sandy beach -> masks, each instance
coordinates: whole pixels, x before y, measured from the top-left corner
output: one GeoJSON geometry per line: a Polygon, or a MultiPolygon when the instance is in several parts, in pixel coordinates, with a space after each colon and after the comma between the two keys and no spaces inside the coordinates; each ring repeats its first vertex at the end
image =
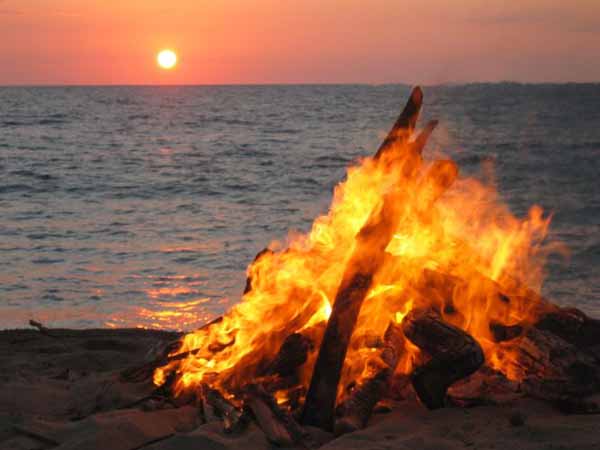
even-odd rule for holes
{"type": "MultiPolygon", "coordinates": [[[[150,358],[152,351],[178,337],[176,333],[144,330],[124,329],[120,330],[52,330],[49,336],[34,330],[9,330],[0,332],[0,449],[50,449],[172,450],[203,449],[271,449],[261,430],[251,423],[241,434],[226,435],[220,422],[203,424],[197,409],[193,404],[181,405],[175,403],[154,401],[138,402],[155,389],[150,383],[121,383],[118,377],[119,371],[150,358]]],[[[323,449],[488,449],[600,449],[596,415],[564,415],[549,405],[523,397],[503,404],[468,408],[451,407],[430,412],[412,398],[392,404],[391,412],[375,414],[366,429],[339,437],[311,428],[314,442],[324,444],[323,449]]]]}

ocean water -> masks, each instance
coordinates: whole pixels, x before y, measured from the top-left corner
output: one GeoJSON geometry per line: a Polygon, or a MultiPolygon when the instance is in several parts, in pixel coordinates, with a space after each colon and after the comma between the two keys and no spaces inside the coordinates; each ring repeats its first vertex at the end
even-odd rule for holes
{"type": "MultiPolygon", "coordinates": [[[[395,119],[409,92],[408,85],[264,86],[0,88],[0,328],[24,326],[31,317],[53,326],[90,327],[144,326],[188,329],[218,314],[240,299],[246,267],[255,254],[273,240],[285,240],[289,230],[307,231],[314,217],[326,211],[334,185],[344,178],[345,168],[360,156],[371,154],[395,119]]],[[[442,150],[456,159],[463,173],[477,172],[483,162],[493,161],[499,193],[517,215],[524,215],[533,203],[553,213],[551,237],[561,239],[570,249],[570,259],[553,258],[543,292],[558,303],[576,305],[593,314],[600,314],[600,84],[570,85],[479,84],[425,88],[424,120],[437,117],[441,122],[426,153],[442,150]]]]}

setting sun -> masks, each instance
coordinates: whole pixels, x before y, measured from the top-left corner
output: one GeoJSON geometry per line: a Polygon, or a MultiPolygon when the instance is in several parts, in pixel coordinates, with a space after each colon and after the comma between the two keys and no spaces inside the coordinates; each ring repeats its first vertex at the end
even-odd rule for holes
{"type": "Polygon", "coordinates": [[[159,52],[157,56],[157,62],[160,67],[164,69],[172,69],[176,65],[177,61],[177,55],[171,50],[166,49],[159,52]]]}

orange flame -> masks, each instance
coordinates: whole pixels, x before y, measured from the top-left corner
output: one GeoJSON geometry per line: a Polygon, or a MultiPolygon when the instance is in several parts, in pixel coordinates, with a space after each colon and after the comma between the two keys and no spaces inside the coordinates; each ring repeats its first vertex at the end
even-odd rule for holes
{"type": "MultiPolygon", "coordinates": [[[[169,373],[176,371],[179,376],[175,387],[176,393],[206,381],[231,390],[252,380],[258,366],[266,360],[272,359],[287,336],[327,320],[345,269],[355,247],[355,238],[374,209],[381,207],[383,196],[393,188],[400,201],[397,205],[398,225],[386,250],[386,258],[381,269],[374,276],[372,286],[362,307],[345,362],[341,385],[360,376],[366,369],[369,350],[358,344],[360,338],[369,335],[382,336],[390,320],[400,321],[414,307],[437,307],[448,321],[466,330],[483,345],[488,363],[514,377],[505,366],[507,348],[494,343],[489,330],[490,321],[510,324],[533,319],[540,297],[524,286],[539,290],[543,279],[546,248],[543,244],[550,221],[536,205],[530,209],[528,217],[521,219],[514,216],[498,197],[495,187],[472,178],[459,178],[446,193],[439,189],[457,168],[449,162],[425,162],[411,154],[409,141],[393,147],[392,157],[363,159],[348,169],[346,180],[336,186],[329,212],[315,220],[308,234],[291,236],[286,250],[264,253],[248,267],[251,288],[220,322],[186,335],[178,352],[195,351],[188,358],[172,362],[156,371],[154,383],[162,384],[169,373]]],[[[409,373],[419,350],[408,342],[396,371],[409,373]]],[[[315,357],[313,352],[303,369],[302,383],[307,387],[315,357]]]]}

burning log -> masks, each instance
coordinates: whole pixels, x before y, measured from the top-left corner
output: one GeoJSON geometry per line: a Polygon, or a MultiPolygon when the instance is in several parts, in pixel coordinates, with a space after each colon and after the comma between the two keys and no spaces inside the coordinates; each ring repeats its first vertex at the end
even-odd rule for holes
{"type": "MultiPolygon", "coordinates": [[[[332,430],[334,425],[334,411],[338,385],[349,342],[357,320],[363,301],[371,286],[373,277],[385,259],[385,249],[389,243],[397,227],[400,214],[397,204],[400,200],[392,192],[384,196],[381,207],[373,210],[366,223],[356,237],[354,251],[348,263],[336,296],[314,369],[306,399],[302,419],[303,424],[317,426],[327,430],[332,430]]],[[[376,153],[375,159],[379,159],[390,152],[398,142],[406,142],[410,136],[418,118],[422,102],[422,91],[415,87],[406,106],[390,132],[376,153]]]]}
{"type": "MultiPolygon", "coordinates": [[[[381,211],[374,211],[357,236],[354,253],[349,262],[334,302],[332,313],[328,322],[311,381],[302,418],[302,423],[314,425],[330,431],[333,427],[333,412],[341,370],[351,335],[353,331],[364,299],[370,288],[373,277],[386,258],[385,250],[399,222],[395,192],[385,195],[381,211]]],[[[450,161],[435,161],[422,181],[429,187],[429,196],[424,203],[423,208],[428,209],[456,179],[458,172],[455,164],[450,161]]]]}
{"type": "Polygon", "coordinates": [[[547,330],[530,327],[522,337],[505,343],[500,344],[499,356],[506,365],[509,372],[516,374],[521,381],[521,389],[528,394],[537,398],[553,401],[584,397],[600,390],[600,368],[593,355],[547,330]]]}
{"type": "MultiPolygon", "coordinates": [[[[533,314],[545,314],[545,313],[554,311],[558,308],[548,300],[536,292],[524,286],[515,280],[511,280],[511,284],[510,289],[502,286],[499,283],[479,272],[475,271],[469,274],[470,281],[485,287],[486,291],[493,295],[481,300],[488,301],[492,298],[496,308],[503,310],[509,307],[527,308],[533,314]]],[[[451,301],[453,296],[453,292],[458,288],[464,287],[468,282],[462,278],[437,270],[433,270],[427,268],[423,270],[421,281],[418,288],[422,290],[430,290],[437,291],[443,294],[445,300],[451,301]]]]}
{"type": "MultiPolygon", "coordinates": [[[[168,343],[159,353],[155,359],[141,365],[128,368],[122,371],[119,376],[121,381],[126,382],[143,382],[151,379],[154,370],[173,361],[182,360],[201,351],[203,349],[194,349],[189,351],[173,354],[178,349],[181,347],[182,342],[178,339],[168,343]]],[[[200,327],[197,331],[207,329],[211,326],[219,323],[224,319],[221,315],[200,327]]],[[[214,347],[208,350],[213,353],[220,350],[214,347]]]]}
{"type": "Polygon", "coordinates": [[[122,371],[120,374],[121,381],[128,382],[144,382],[151,378],[154,370],[171,362],[184,359],[191,355],[197,354],[202,349],[196,349],[180,353],[170,356],[169,355],[173,350],[181,345],[180,341],[176,341],[166,347],[162,355],[151,361],[143,364],[139,366],[131,367],[122,371]]]}
{"type": "Polygon", "coordinates": [[[495,405],[511,403],[524,395],[519,389],[518,383],[510,380],[502,373],[484,364],[482,367],[470,376],[453,384],[448,390],[448,399],[451,404],[462,407],[468,407],[486,405],[495,405]]]}
{"type": "Polygon", "coordinates": [[[209,403],[207,398],[203,391],[204,391],[202,384],[196,391],[196,405],[199,409],[204,423],[210,423],[217,422],[221,421],[221,416],[217,412],[215,408],[209,403]]]}
{"type": "Polygon", "coordinates": [[[261,386],[268,392],[272,393],[281,390],[287,390],[292,393],[297,398],[290,398],[290,406],[296,407],[299,400],[298,395],[305,395],[305,389],[299,385],[298,369],[305,364],[310,353],[314,351],[315,347],[313,335],[321,335],[324,330],[325,324],[324,322],[300,333],[294,333],[288,336],[284,341],[274,359],[263,367],[257,370],[256,381],[260,381],[261,386]]]}
{"type": "Polygon", "coordinates": [[[219,391],[206,385],[202,385],[201,394],[207,405],[212,408],[216,415],[222,418],[224,427],[224,432],[229,434],[241,431],[247,424],[247,413],[242,409],[238,408],[224,397],[219,391]]]}
{"type": "Polygon", "coordinates": [[[348,265],[336,297],[316,362],[306,400],[302,418],[302,424],[317,426],[327,430],[333,430],[334,412],[337,389],[348,345],[364,299],[370,288],[373,276],[379,267],[384,256],[384,251],[392,236],[395,225],[395,216],[391,197],[387,196],[381,211],[375,211],[360,232],[356,239],[356,247],[348,265]]]}
{"type": "Polygon", "coordinates": [[[430,120],[415,140],[411,145],[411,149],[417,154],[421,154],[429,138],[437,126],[439,122],[436,120],[430,120]]]}
{"type": "Polygon", "coordinates": [[[493,321],[491,321],[489,325],[490,332],[492,333],[493,338],[496,343],[508,341],[516,338],[522,335],[524,331],[524,327],[519,324],[510,325],[506,325],[493,321]]]}
{"type": "Polygon", "coordinates": [[[420,400],[430,409],[436,409],[444,406],[447,389],[455,382],[475,372],[484,363],[484,357],[482,349],[475,339],[459,328],[442,321],[438,314],[430,310],[420,310],[416,309],[408,313],[402,321],[402,328],[406,337],[414,344],[431,357],[429,361],[415,370],[411,378],[413,386],[420,400]]]}
{"type": "Polygon", "coordinates": [[[285,378],[294,375],[297,369],[305,363],[308,357],[309,352],[314,351],[314,343],[310,338],[300,333],[293,333],[285,339],[279,351],[273,361],[262,371],[261,376],[278,375],[285,378]]]}
{"type": "MultiPolygon", "coordinates": [[[[420,87],[415,87],[411,93],[410,97],[402,112],[375,154],[375,159],[381,158],[398,144],[402,144],[408,141],[414,129],[422,106],[423,94],[420,87]]],[[[424,135],[425,141],[428,135],[424,135]]]]}
{"type": "Polygon", "coordinates": [[[385,333],[382,350],[379,355],[380,362],[374,370],[372,374],[363,380],[360,385],[354,388],[350,396],[338,409],[342,417],[335,422],[335,434],[339,435],[365,428],[375,406],[387,391],[390,380],[397,366],[400,354],[404,346],[405,340],[401,328],[394,323],[390,323],[385,333]]]}
{"type": "Polygon", "coordinates": [[[277,446],[284,447],[290,447],[309,439],[308,435],[295,420],[292,416],[279,408],[275,399],[260,386],[256,385],[250,385],[246,387],[244,395],[244,402],[250,409],[257,423],[265,434],[269,442],[277,446]]]}
{"type": "Polygon", "coordinates": [[[537,329],[548,331],[569,343],[581,348],[590,348],[600,346],[600,320],[590,318],[581,311],[575,308],[559,308],[542,316],[535,325],[537,329]]]}

